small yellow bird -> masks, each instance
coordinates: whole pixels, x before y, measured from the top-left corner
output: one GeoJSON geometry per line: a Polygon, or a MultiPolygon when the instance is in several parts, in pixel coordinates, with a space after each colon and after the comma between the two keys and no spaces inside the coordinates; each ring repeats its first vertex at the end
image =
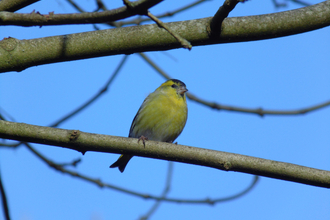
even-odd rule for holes
{"type": "MultiPolygon", "coordinates": [[[[175,79],[171,79],[162,84],[153,93],[149,94],[142,104],[133,120],[129,133],[129,137],[138,138],[145,144],[145,140],[159,141],[172,143],[181,133],[187,121],[187,112],[188,112],[185,93],[188,91],[185,84],[179,80],[175,79]]],[[[133,155],[122,154],[117,161],[110,166],[110,168],[118,167],[121,173],[123,172],[127,164],[133,155]]]]}

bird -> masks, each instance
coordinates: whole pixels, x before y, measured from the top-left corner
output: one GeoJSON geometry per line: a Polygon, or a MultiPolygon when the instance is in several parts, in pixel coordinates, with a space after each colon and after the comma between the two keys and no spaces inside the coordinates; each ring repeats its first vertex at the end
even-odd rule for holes
{"type": "MultiPolygon", "coordinates": [[[[133,120],[130,128],[128,137],[134,138],[138,138],[138,143],[141,139],[145,147],[145,140],[149,140],[172,143],[181,134],[186,123],[188,115],[188,110],[186,100],[186,93],[188,90],[183,82],[177,79],[170,79],[163,83],[153,92],[147,96],[140,107],[133,120]]],[[[134,155],[126,154],[122,154],[117,161],[112,164],[109,168],[118,168],[120,172],[124,172],[126,165],[134,155]]]]}

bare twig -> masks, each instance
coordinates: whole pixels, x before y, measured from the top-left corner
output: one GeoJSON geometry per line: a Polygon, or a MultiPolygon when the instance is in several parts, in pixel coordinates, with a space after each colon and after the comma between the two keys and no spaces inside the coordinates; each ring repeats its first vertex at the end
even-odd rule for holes
{"type": "MultiPolygon", "coordinates": [[[[211,107],[211,108],[219,110],[223,110],[236,112],[247,113],[256,114],[260,116],[271,115],[299,115],[311,112],[325,107],[330,106],[330,101],[327,101],[323,103],[309,107],[295,110],[265,110],[262,108],[257,108],[253,109],[249,108],[239,107],[224,105],[219,104],[215,102],[210,102],[199,98],[190,92],[186,93],[189,99],[205,106],[211,107]]],[[[149,64],[159,73],[166,79],[170,79],[171,77],[164,71],[144,53],[139,53],[140,56],[149,64]]]]}
{"type": "MultiPolygon", "coordinates": [[[[283,7],[287,7],[287,3],[285,2],[280,3],[276,0],[272,0],[275,6],[276,7],[278,8],[283,7]]],[[[298,4],[299,4],[303,6],[310,6],[311,4],[298,0],[287,0],[298,4]]]]}
{"type": "Polygon", "coordinates": [[[11,219],[10,216],[8,203],[5,190],[3,185],[2,180],[1,173],[0,175],[0,191],[2,203],[2,205],[5,217],[6,220],[10,220],[11,219]]]}
{"type": "MultiPolygon", "coordinates": [[[[152,20],[157,23],[158,26],[164,29],[169,33],[185,48],[190,50],[192,47],[190,43],[191,42],[189,42],[178,34],[172,30],[164,23],[151,13],[150,11],[146,10],[140,10],[139,12],[135,12],[141,15],[145,15],[149,17],[152,20]]],[[[128,0],[123,0],[125,5],[131,10],[137,10],[134,8],[135,4],[135,3],[128,0]]]]}
{"type": "Polygon", "coordinates": [[[96,0],[97,5],[97,9],[94,11],[98,11],[102,9],[104,11],[108,10],[107,9],[103,1],[101,0],[96,0]]]}
{"type": "MultiPolygon", "coordinates": [[[[86,12],[81,8],[81,7],[71,0],[67,0],[67,2],[73,6],[76,10],[82,13],[86,12]]],[[[93,24],[93,26],[95,30],[99,30],[99,28],[95,25],[97,24],[93,24]]]]}
{"type": "Polygon", "coordinates": [[[115,190],[134,196],[144,199],[149,199],[158,201],[162,201],[176,203],[183,203],[204,204],[213,205],[217,203],[223,202],[234,199],[245,194],[251,190],[255,186],[257,181],[256,176],[252,183],[245,189],[241,192],[229,197],[212,199],[206,198],[208,199],[191,199],[169,198],[164,198],[160,196],[155,196],[148,194],[139,193],[135,191],[130,190],[110,184],[102,182],[100,179],[92,178],[77,172],[71,171],[61,166],[50,160],[44,156],[36,150],[28,143],[24,143],[30,151],[50,166],[50,167],[55,169],[60,172],[68,174],[73,177],[87,181],[96,185],[102,188],[104,187],[115,190]]]}
{"type": "Polygon", "coordinates": [[[2,120],[6,120],[6,118],[12,121],[15,121],[13,117],[6,111],[0,106],[0,119],[2,120]]]}
{"type": "Polygon", "coordinates": [[[274,5],[275,5],[276,8],[285,7],[288,5],[285,3],[278,3],[277,0],[272,0],[274,5]]]}
{"type": "Polygon", "coordinates": [[[16,148],[21,145],[21,142],[17,142],[19,143],[0,143],[0,147],[1,147],[16,148]]]}
{"type": "MultiPolygon", "coordinates": [[[[178,13],[182,12],[195,6],[209,0],[198,0],[196,1],[191,3],[187,5],[177,9],[173,11],[166,12],[162,14],[156,15],[157,18],[161,18],[170,17],[178,13]]],[[[120,27],[127,25],[134,24],[139,25],[143,23],[152,20],[149,18],[142,18],[140,15],[138,18],[130,20],[125,21],[121,21],[111,22],[110,24],[111,26],[120,27]]]]}
{"type": "Polygon", "coordinates": [[[82,13],[85,12],[81,7],[72,0],[67,0],[68,3],[72,5],[75,9],[82,13]]]}
{"type": "Polygon", "coordinates": [[[213,17],[210,23],[210,27],[211,35],[218,35],[221,31],[221,25],[223,21],[235,7],[240,1],[238,0],[225,0],[225,1],[222,6],[221,6],[213,17]]]}
{"type": "Polygon", "coordinates": [[[128,55],[125,55],[114,72],[111,76],[107,82],[101,90],[91,98],[79,107],[70,113],[60,119],[56,122],[48,126],[53,127],[57,127],[57,126],[65,121],[78,113],[87,107],[95,101],[102,95],[106,92],[113,81],[118,74],[121,69],[126,61],[128,57],[128,55]]]}
{"type": "Polygon", "coordinates": [[[58,163],[59,166],[63,167],[67,166],[71,166],[76,167],[81,161],[81,159],[79,158],[72,161],[73,162],[63,163],[58,163]]]}
{"type": "Polygon", "coordinates": [[[184,48],[191,50],[192,46],[189,41],[188,41],[175,32],[170,29],[166,24],[161,21],[155,16],[148,11],[147,14],[148,17],[154,21],[161,27],[163,28],[173,36],[184,48]]]}
{"type": "Polygon", "coordinates": [[[140,53],[137,55],[139,55],[151,66],[166,79],[171,79],[171,77],[164,71],[154,62],[144,53],[140,53]]]}
{"type": "MultiPolygon", "coordinates": [[[[171,162],[168,162],[168,167],[167,176],[164,189],[161,195],[161,196],[163,199],[167,197],[165,196],[169,193],[172,179],[173,171],[173,162],[169,161],[171,162]]],[[[140,216],[140,220],[147,220],[157,209],[162,201],[163,200],[157,200],[147,213],[141,217],[140,216]]]]}
{"type": "MultiPolygon", "coordinates": [[[[54,12],[50,12],[49,14],[40,14],[39,12],[25,13],[0,12],[0,21],[1,25],[33,26],[58,25],[77,24],[100,23],[104,23],[118,20],[122,19],[138,14],[142,10],[146,10],[162,1],[163,0],[140,0],[135,2],[134,3],[134,10],[129,10],[126,6],[108,11],[98,12],[73,13],[69,14],[54,14],[54,12]]],[[[74,7],[80,11],[83,10],[76,5],[74,7]]]]}
{"type": "Polygon", "coordinates": [[[256,114],[262,117],[266,115],[300,115],[304,114],[330,106],[330,101],[326,101],[326,102],[309,107],[295,110],[265,110],[262,108],[255,108],[255,109],[239,107],[223,105],[213,102],[209,102],[201,99],[197,97],[191,93],[188,93],[187,96],[189,99],[203,105],[213,108],[213,109],[231,111],[236,112],[247,113],[256,114]]]}
{"type": "Polygon", "coordinates": [[[291,0],[292,2],[305,6],[310,6],[311,4],[304,2],[300,0],[291,0]]]}

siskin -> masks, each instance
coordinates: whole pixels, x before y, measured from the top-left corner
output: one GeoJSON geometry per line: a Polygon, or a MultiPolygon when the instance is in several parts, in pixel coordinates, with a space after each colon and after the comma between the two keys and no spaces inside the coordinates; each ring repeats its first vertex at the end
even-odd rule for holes
{"type": "MultiPolygon", "coordinates": [[[[145,144],[145,140],[149,140],[173,143],[173,142],[181,133],[186,123],[188,110],[187,108],[186,97],[185,93],[188,91],[185,84],[179,80],[175,79],[171,79],[162,84],[153,93],[149,94],[142,104],[133,120],[129,133],[129,137],[138,138],[145,144]]],[[[133,155],[124,154],[119,157],[117,161],[110,166],[110,168],[118,167],[121,173],[123,172],[127,164],[133,155]]]]}

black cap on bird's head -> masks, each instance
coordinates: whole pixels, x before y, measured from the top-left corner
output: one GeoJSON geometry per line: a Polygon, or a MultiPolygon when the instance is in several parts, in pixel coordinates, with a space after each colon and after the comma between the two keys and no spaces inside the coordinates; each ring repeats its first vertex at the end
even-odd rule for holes
{"type": "Polygon", "coordinates": [[[182,82],[182,81],[175,79],[171,79],[167,81],[171,81],[180,86],[182,86],[186,87],[185,83],[182,82]]]}

